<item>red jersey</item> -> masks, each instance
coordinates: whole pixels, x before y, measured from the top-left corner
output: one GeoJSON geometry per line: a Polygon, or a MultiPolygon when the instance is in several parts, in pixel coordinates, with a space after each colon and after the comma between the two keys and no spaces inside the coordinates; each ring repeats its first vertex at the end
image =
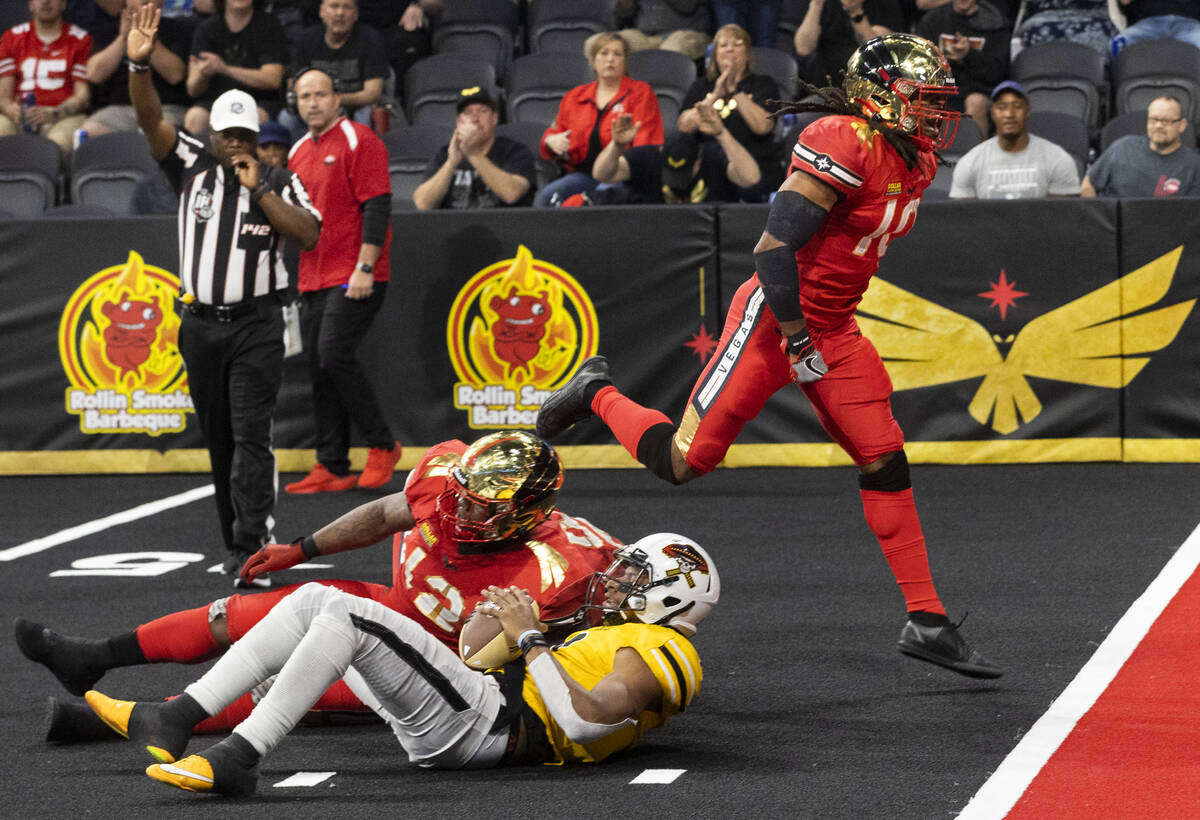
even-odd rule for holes
{"type": "Polygon", "coordinates": [[[891,240],[912,230],[921,196],[936,174],[936,158],[932,151],[921,150],[917,167],[910,170],[887,140],[858,117],[836,115],[822,117],[803,130],[793,150],[789,171],[803,171],[836,189],[840,196],[816,235],[796,252],[800,281],[800,304],[809,327],[821,330],[835,329],[850,320],[891,240]]]}
{"type": "MultiPolygon", "coordinates": [[[[362,205],[366,200],[391,192],[387,149],[370,128],[342,117],[316,139],[308,133],[294,145],[289,154],[288,168],[299,176],[314,204],[324,217],[319,241],[315,249],[300,254],[298,285],[300,291],[314,291],[346,284],[355,269],[362,240],[363,218],[362,205]]],[[[389,260],[392,233],[389,226],[380,256],[374,267],[373,280],[382,283],[390,279],[389,260]]]]}
{"type": "Polygon", "coordinates": [[[430,632],[454,648],[463,622],[482,598],[481,591],[489,585],[514,585],[528,590],[543,609],[559,593],[572,584],[608,567],[620,542],[581,518],[574,518],[556,511],[525,538],[506,550],[476,554],[460,551],[460,544],[445,536],[437,510],[437,497],[448,489],[447,476],[468,445],[456,440],[432,446],[408,475],[404,491],[416,525],[410,530],[394,536],[392,589],[382,603],[422,624],[430,632]]]}
{"type": "Polygon", "coordinates": [[[597,130],[600,149],[611,141],[612,124],[615,118],[624,113],[630,114],[635,123],[640,122],[641,126],[634,139],[632,146],[661,145],[664,140],[664,128],[657,98],[651,86],[644,82],[625,76],[621,80],[617,93],[602,111],[596,104],[598,81],[575,87],[566,93],[560,103],[555,120],[543,134],[540,146],[541,155],[547,159],[554,159],[567,170],[573,171],[588,158],[592,133],[597,130]],[[566,130],[570,130],[569,147],[565,157],[559,158],[546,147],[545,138],[566,130]]]}
{"type": "Polygon", "coordinates": [[[29,92],[34,92],[37,106],[57,106],[73,95],[75,82],[87,82],[86,64],[92,50],[92,38],[85,30],[63,21],[59,38],[50,43],[43,42],[37,35],[32,22],[24,23],[6,31],[0,38],[0,77],[15,75],[15,93],[17,97],[29,92]]]}

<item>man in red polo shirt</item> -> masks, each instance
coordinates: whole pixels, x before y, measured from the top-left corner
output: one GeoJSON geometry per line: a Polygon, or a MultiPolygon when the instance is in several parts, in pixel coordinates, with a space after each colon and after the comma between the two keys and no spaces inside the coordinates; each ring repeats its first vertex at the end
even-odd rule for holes
{"type": "Polygon", "coordinates": [[[332,78],[321,69],[308,69],[294,79],[298,110],[310,131],[295,144],[289,156],[289,168],[299,176],[329,225],[315,249],[301,254],[299,272],[301,331],[312,381],[317,463],[303,480],[284,486],[287,493],[300,494],[378,487],[390,480],[401,451],[383,416],[368,380],[355,354],[384,298],[389,275],[390,225],[390,184],[387,149],[370,128],[342,117],[332,78]],[[370,448],[365,469],[356,479],[350,472],[349,452],[351,422],[358,428],[370,448]]]}
{"type": "Polygon", "coordinates": [[[54,141],[66,157],[71,151],[74,130],[82,124],[90,96],[87,74],[87,62],[92,49],[92,38],[86,31],[62,20],[66,0],[29,0],[31,20],[4,32],[0,39],[0,136],[15,134],[25,127],[54,141]],[[33,93],[33,105],[23,105],[21,98],[33,93]]]}

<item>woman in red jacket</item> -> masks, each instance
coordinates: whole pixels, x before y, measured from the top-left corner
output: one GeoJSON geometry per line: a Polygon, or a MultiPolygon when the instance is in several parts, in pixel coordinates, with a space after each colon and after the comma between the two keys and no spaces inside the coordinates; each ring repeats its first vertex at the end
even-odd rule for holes
{"type": "Polygon", "coordinates": [[[630,78],[626,73],[629,46],[620,34],[612,33],[592,41],[589,58],[597,78],[594,82],[574,88],[563,96],[555,120],[542,136],[541,156],[556,160],[566,173],[540,190],[535,197],[535,207],[547,207],[556,205],[573,194],[590,192],[599,184],[590,176],[594,159],[610,141],[613,122],[620,114],[630,113],[637,129],[633,145],[661,145],[663,141],[663,124],[655,93],[647,83],[630,78]]]}

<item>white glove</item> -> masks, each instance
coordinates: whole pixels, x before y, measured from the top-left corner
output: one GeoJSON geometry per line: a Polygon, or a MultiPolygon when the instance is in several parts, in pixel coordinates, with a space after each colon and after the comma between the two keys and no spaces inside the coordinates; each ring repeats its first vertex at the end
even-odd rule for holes
{"type": "Polygon", "coordinates": [[[828,368],[819,350],[817,350],[808,332],[805,330],[784,339],[782,346],[783,350],[788,357],[798,383],[804,384],[818,381],[828,372],[828,368]]]}

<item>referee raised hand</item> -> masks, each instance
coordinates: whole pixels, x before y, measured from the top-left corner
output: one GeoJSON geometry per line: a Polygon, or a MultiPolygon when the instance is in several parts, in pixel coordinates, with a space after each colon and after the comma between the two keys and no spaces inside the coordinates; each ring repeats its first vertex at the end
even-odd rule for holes
{"type": "Polygon", "coordinates": [[[317,245],[322,219],[299,178],[286,169],[262,166],[254,156],[259,125],[256,101],[244,91],[230,90],[213,101],[210,120],[211,150],[162,118],[161,102],[150,81],[149,60],[161,18],[161,10],[151,3],[136,11],[126,44],[131,101],[153,156],[180,197],[179,243],[180,313],[179,349],[186,366],[189,390],[210,457],[221,535],[226,551],[222,568],[235,577],[247,557],[272,540],[275,469],[270,426],[282,374],[284,349],[282,308],[289,277],[283,262],[283,238],[291,239],[307,251],[317,245]]]}

